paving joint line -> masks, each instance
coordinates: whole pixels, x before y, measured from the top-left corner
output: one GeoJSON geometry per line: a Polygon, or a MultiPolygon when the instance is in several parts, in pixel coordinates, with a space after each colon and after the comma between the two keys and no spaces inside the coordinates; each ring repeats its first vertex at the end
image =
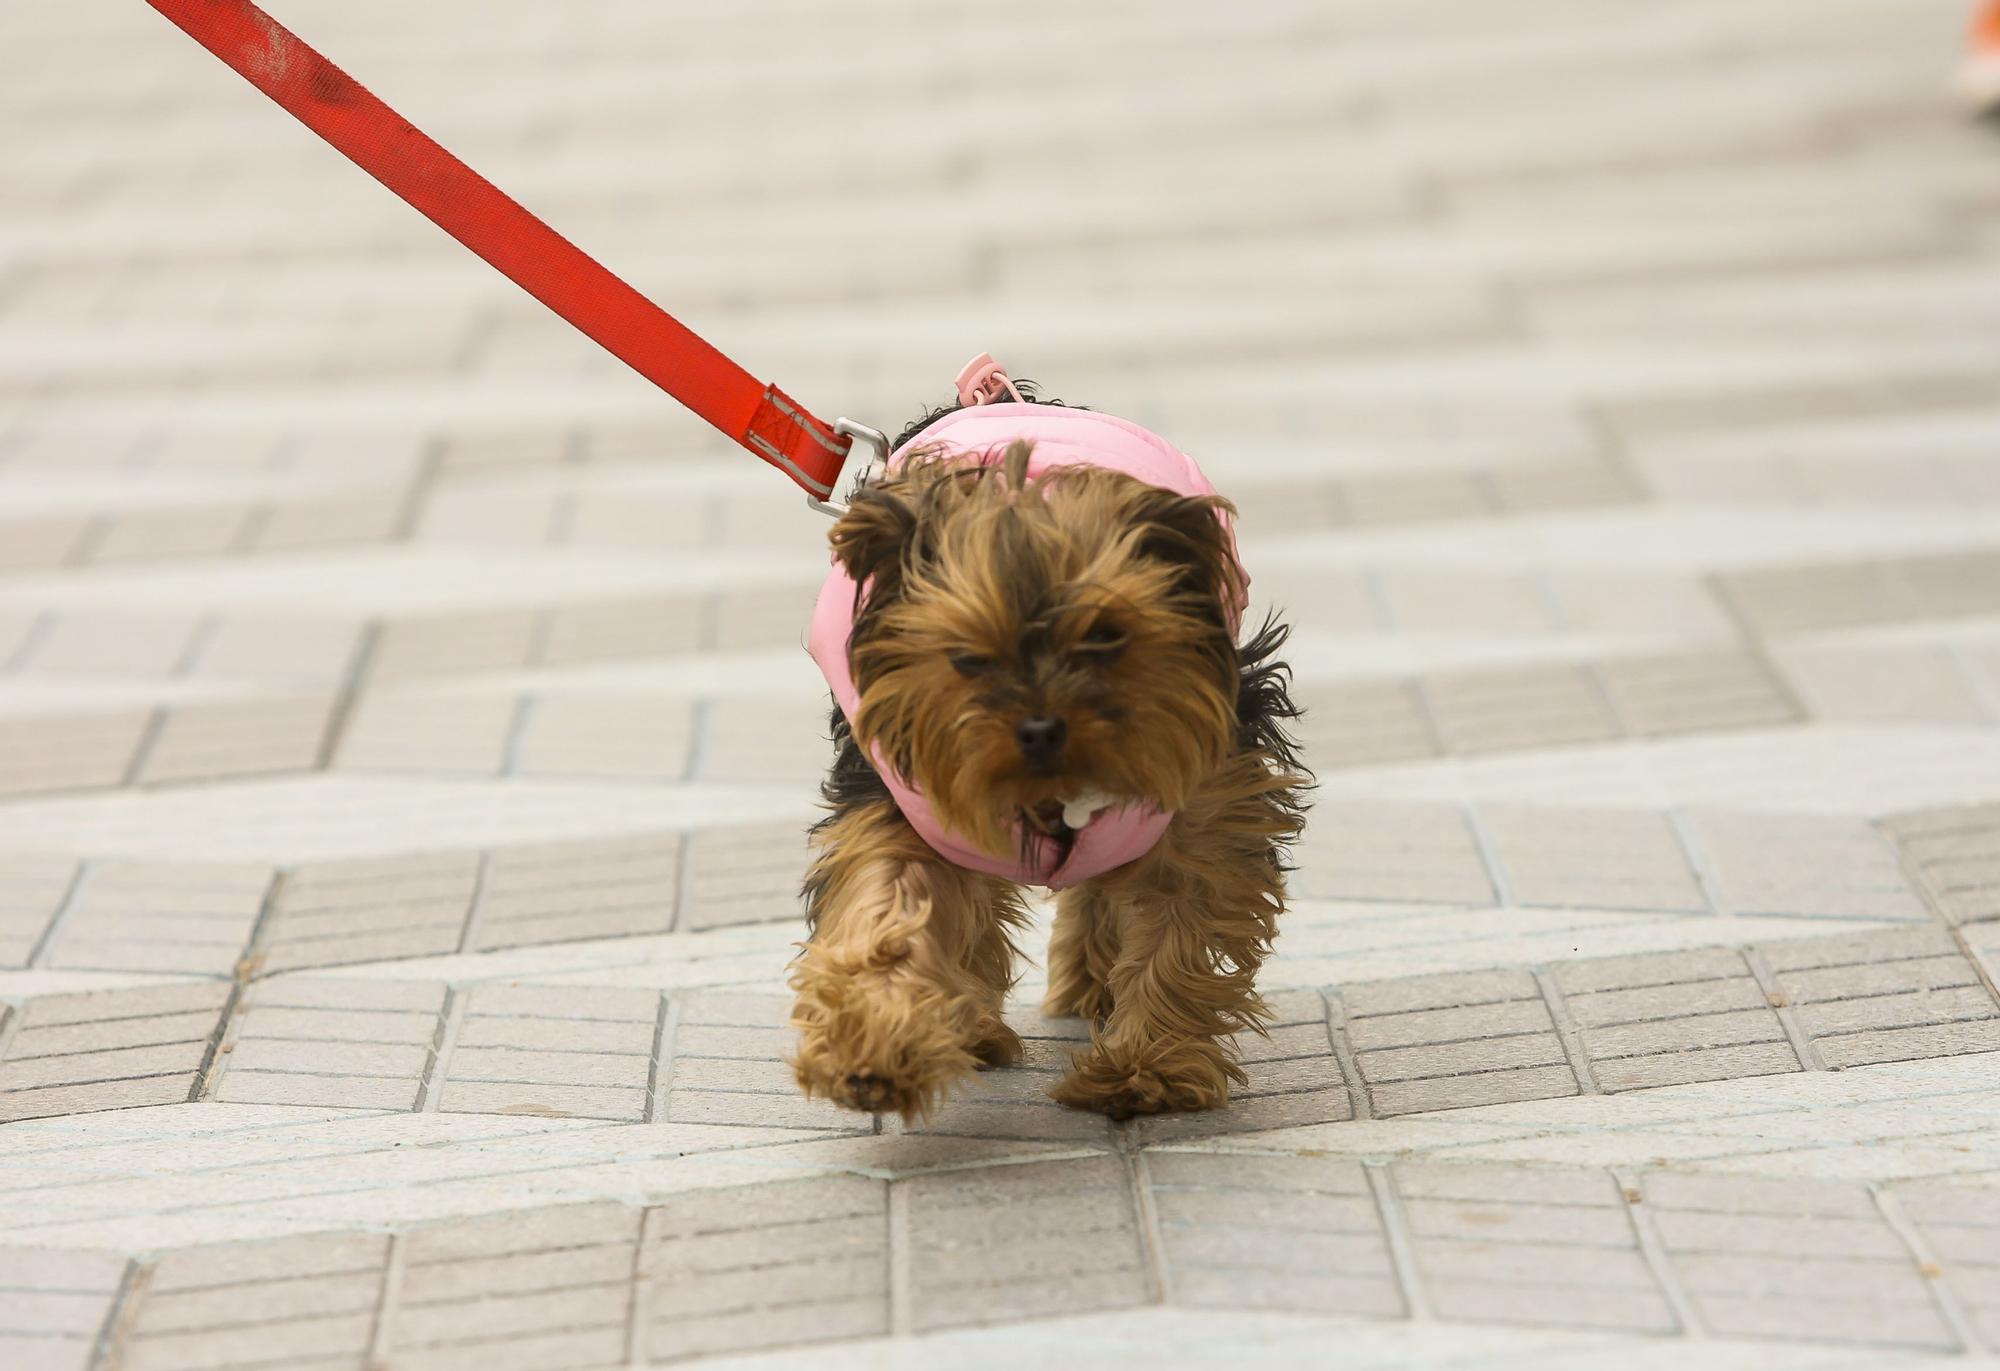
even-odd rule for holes
{"type": "Polygon", "coordinates": [[[1529,970],[1582,1095],[1589,1096],[1602,1093],[1579,1029],[1568,1012],[1566,999],[1555,981],[1552,970],[1545,966],[1534,966],[1529,970]]]}
{"type": "Polygon", "coordinates": [[[1395,1186],[1393,1171],[1388,1163],[1364,1159],[1362,1166],[1381,1225],[1393,1273],[1403,1296],[1406,1315],[1413,1322],[1431,1320],[1433,1314],[1416,1259],[1414,1237],[1410,1230],[1401,1198],[1395,1186]]]}
{"type": "Polygon", "coordinates": [[[691,904],[693,891],[694,843],[694,829],[684,829],[677,835],[674,904],[665,932],[681,933],[683,921],[691,904]]]}
{"type": "Polygon", "coordinates": [[[1325,988],[1320,991],[1329,1043],[1348,1095],[1350,1107],[1350,1121],[1366,1121],[1373,1118],[1373,1108],[1348,1031],[1345,1002],[1337,988],[1325,988]]]}
{"type": "Polygon", "coordinates": [[[888,1321],[890,1335],[902,1337],[914,1332],[913,1282],[908,1187],[901,1182],[891,1179],[885,1181],[885,1214],[888,1272],[888,1321]]]}
{"type": "Polygon", "coordinates": [[[1938,1313],[1958,1343],[1962,1352],[1975,1355],[1989,1350],[1979,1331],[1977,1323],[1967,1310],[1946,1276],[1946,1266],[1937,1256],[1920,1229],[1903,1209],[1898,1198],[1884,1183],[1871,1183],[1866,1188],[1882,1218],[1905,1248],[1930,1294],[1938,1313]]]}
{"type": "Polygon", "coordinates": [[[234,1048],[234,1042],[240,1029],[242,1001],[250,984],[256,977],[267,954],[265,947],[266,926],[275,908],[286,874],[283,869],[276,869],[270,877],[245,944],[245,950],[235,963],[230,986],[219,1012],[215,1029],[208,1039],[187,1098],[190,1103],[212,1098],[224,1059],[234,1048]]]}
{"type": "Polygon", "coordinates": [[[137,789],[146,764],[156,747],[172,711],[163,705],[150,709],[147,719],[121,777],[117,789],[137,789]]]}
{"type": "Polygon", "coordinates": [[[152,1264],[133,1259],[127,1262],[104,1319],[92,1344],[86,1364],[90,1371],[115,1371],[124,1364],[124,1356],[129,1336],[153,1274],[152,1264]]]}
{"type": "Polygon", "coordinates": [[[455,955],[465,955],[476,951],[474,944],[486,900],[488,878],[492,855],[491,850],[481,850],[478,855],[455,955]]]}
{"type": "Polygon", "coordinates": [[[1458,806],[1460,816],[1485,867],[1489,886],[1497,901],[1504,908],[1520,907],[1510,878],[1501,861],[1497,843],[1477,807],[1468,802],[1458,806]]]}
{"type": "Polygon", "coordinates": [[[538,699],[530,693],[524,693],[516,699],[502,742],[498,776],[504,778],[519,775],[519,752],[538,699]]]}
{"type": "Polygon", "coordinates": [[[432,1047],[419,1083],[419,1099],[412,1110],[396,1112],[438,1113],[449,1055],[455,1046],[462,1022],[467,994],[454,987],[448,987],[432,1042],[432,1047]]]}
{"type": "Polygon", "coordinates": [[[43,969],[42,964],[55,942],[60,928],[72,911],[89,876],[98,864],[97,859],[84,858],[78,860],[77,867],[42,932],[22,962],[26,969],[43,969]]]}
{"type": "Polygon", "coordinates": [[[44,609],[36,612],[26,632],[4,664],[4,670],[10,674],[24,670],[52,633],[57,617],[55,610],[44,609]]]}
{"type": "Polygon", "coordinates": [[[1714,871],[1705,846],[1696,835],[1684,807],[1670,804],[1663,809],[1663,815],[1697,884],[1699,890],[1714,915],[1724,918],[1734,918],[1737,912],[1724,900],[1719,878],[1714,871]]]}
{"type": "Polygon", "coordinates": [[[1172,1278],[1167,1259],[1148,1158],[1144,1151],[1132,1145],[1133,1140],[1120,1131],[1117,1150],[1126,1176],[1128,1191],[1132,1201],[1137,1240],[1154,1304],[1172,1303],[1172,1278]]]}
{"type": "Polygon", "coordinates": [[[661,1206],[649,1205],[642,1210],[635,1242],[630,1274],[631,1288],[627,1306],[626,1365],[636,1371],[649,1365],[648,1334],[654,1319],[658,1290],[647,1260],[658,1244],[659,1216],[664,1212],[661,1206]]]}
{"type": "Polygon", "coordinates": [[[1755,947],[1745,946],[1739,952],[1786,1035],[1802,1069],[1806,1071],[1824,1071],[1828,1069],[1811,1036],[1798,1021],[1789,997],[1779,985],[1775,971],[1763,953],[1755,947]]]}
{"type": "Polygon", "coordinates": [[[1610,1174],[1619,1191],[1622,1205],[1641,1255],[1685,1338],[1700,1340],[1710,1335],[1691,1296],[1682,1282],[1644,1194],[1641,1176],[1628,1168],[1613,1168],[1610,1174]]]}
{"type": "Polygon", "coordinates": [[[679,778],[682,785],[697,781],[707,758],[712,702],[704,697],[694,700],[690,710],[690,731],[683,771],[679,778]]]}
{"type": "Polygon", "coordinates": [[[646,1104],[642,1122],[652,1123],[666,1121],[668,1098],[671,1090],[675,1041],[682,1011],[678,997],[662,991],[656,1019],[646,1092],[646,1104]]]}
{"type": "Polygon", "coordinates": [[[202,615],[177,654],[168,672],[171,677],[185,679],[192,676],[195,665],[207,649],[221,625],[222,618],[219,613],[211,611],[202,615]]]}
{"type": "Polygon", "coordinates": [[[395,1324],[399,1309],[407,1261],[407,1235],[401,1230],[389,1234],[380,1288],[371,1328],[365,1366],[372,1368],[384,1368],[392,1365],[395,1324]]]}

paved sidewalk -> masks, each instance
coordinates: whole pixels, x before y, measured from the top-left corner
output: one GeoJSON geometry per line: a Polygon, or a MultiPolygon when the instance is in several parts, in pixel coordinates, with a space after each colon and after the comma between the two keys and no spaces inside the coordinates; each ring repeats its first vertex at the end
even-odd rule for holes
{"type": "Polygon", "coordinates": [[[2000,133],[1961,125],[1940,96],[1964,14],[1960,0],[1282,0],[1230,9],[1124,1],[949,11],[910,0],[667,6],[644,0],[279,0],[276,14],[714,341],[816,408],[896,427],[984,348],[1059,395],[1146,421],[1195,452],[1233,498],[1259,593],[1291,614],[1319,799],[1269,988],[1280,1017],[1230,1111],[1111,1125],[1044,1099],[1081,1025],[1039,1019],[1031,968],[1015,1016],[1031,1051],[917,1131],[801,1100],[781,1062],[802,839],[826,751],[820,681],[799,646],[824,529],[791,492],[414,217],[137,2],[0,9],[0,1364],[14,1370],[601,1368],[712,1358],[731,1367],[1888,1367],[2000,1365],[2000,133]]]}

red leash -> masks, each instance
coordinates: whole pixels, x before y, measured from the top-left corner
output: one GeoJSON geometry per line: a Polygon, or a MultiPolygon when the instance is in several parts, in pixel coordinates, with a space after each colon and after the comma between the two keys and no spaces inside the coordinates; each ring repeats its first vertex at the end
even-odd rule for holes
{"type": "Polygon", "coordinates": [[[755,378],[449,153],[248,0],[146,0],[155,8],[297,119],[449,234],[636,371],[755,455],[785,471],[816,504],[831,499],[855,437],[885,449],[881,434],[843,419],[829,426],[775,388],[755,378]]]}

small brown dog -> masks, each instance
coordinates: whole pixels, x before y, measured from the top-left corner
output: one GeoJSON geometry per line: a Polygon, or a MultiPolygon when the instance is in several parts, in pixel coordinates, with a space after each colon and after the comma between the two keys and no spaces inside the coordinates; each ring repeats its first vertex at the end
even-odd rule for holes
{"type": "Polygon", "coordinates": [[[1112,417],[1030,398],[1015,401],[937,411],[899,439],[888,473],[861,488],[830,534],[837,565],[814,617],[813,650],[834,689],[836,753],[805,891],[812,933],[792,975],[800,1043],[792,1065],[804,1090],[852,1108],[921,1117],[976,1067],[1016,1062],[1022,1045],[1003,1017],[1026,883],[1059,888],[1044,1012],[1094,1020],[1092,1041],[1052,1097],[1114,1116],[1220,1106],[1246,1077],[1223,1041],[1268,1016],[1253,984],[1284,904],[1285,846],[1300,830],[1306,776],[1284,726],[1297,715],[1277,651],[1287,630],[1269,621],[1239,647],[1235,628],[1247,593],[1223,502],[1184,456],[1147,431],[1112,417]]]}

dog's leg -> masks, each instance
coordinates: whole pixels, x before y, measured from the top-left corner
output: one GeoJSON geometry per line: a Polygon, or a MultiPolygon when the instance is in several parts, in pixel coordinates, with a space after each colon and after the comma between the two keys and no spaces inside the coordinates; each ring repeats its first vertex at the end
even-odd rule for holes
{"type": "Polygon", "coordinates": [[[1006,1061],[1019,1054],[1018,1041],[1000,1018],[1000,1006],[1012,977],[1009,929],[1021,919],[1018,902],[1005,882],[954,867],[936,856],[887,799],[858,804],[819,830],[815,860],[807,881],[813,932],[790,978],[798,997],[792,1015],[801,1038],[791,1065],[804,1091],[853,1109],[893,1111],[912,1121],[928,1112],[952,1085],[982,1061],[1006,1061]]]}
{"type": "Polygon", "coordinates": [[[1069,1074],[1050,1094],[1064,1103],[1121,1118],[1167,1110],[1210,1108],[1227,1104],[1230,1086],[1246,1081],[1225,1040],[1243,1030],[1259,1031],[1269,1012],[1255,990],[1255,975],[1270,946],[1284,899],[1283,870],[1276,844],[1296,829],[1296,818],[1284,805],[1284,777],[1241,759],[1180,814],[1153,854],[1098,881],[1096,895],[1116,916],[1116,956],[1107,979],[1111,1012],[1069,1074]]]}
{"type": "Polygon", "coordinates": [[[1107,1018],[1111,1010],[1110,975],[1118,954],[1118,912],[1103,893],[1087,887],[1063,891],[1058,897],[1048,956],[1048,989],[1042,1012],[1053,1017],[1107,1018]]]}

